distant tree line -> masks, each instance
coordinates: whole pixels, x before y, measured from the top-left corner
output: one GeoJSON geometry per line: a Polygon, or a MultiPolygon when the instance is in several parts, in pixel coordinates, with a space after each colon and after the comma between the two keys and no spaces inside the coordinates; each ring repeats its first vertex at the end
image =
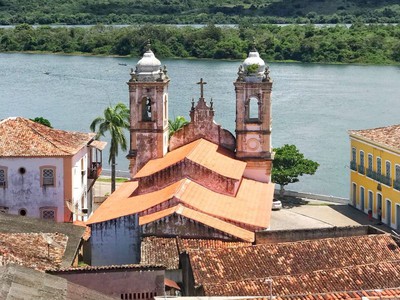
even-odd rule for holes
{"type": "Polygon", "coordinates": [[[271,25],[241,25],[237,28],[225,27],[218,27],[211,24],[202,28],[148,25],[119,28],[101,25],[97,25],[89,28],[52,28],[48,26],[42,26],[35,28],[26,24],[21,24],[12,29],[0,29],[0,52],[37,51],[41,52],[131,56],[138,56],[142,54],[148,39],[152,39],[152,48],[158,57],[233,59],[243,59],[250,49],[254,39],[260,55],[268,61],[287,61],[332,63],[400,64],[400,25],[374,25],[354,24],[349,28],[339,25],[332,27],[318,27],[311,25],[302,26],[298,25],[281,26],[271,25]]]}
{"type": "Polygon", "coordinates": [[[205,0],[199,1],[191,0],[52,0],[0,0],[0,24],[72,24],[141,24],[145,23],[160,24],[204,24],[211,22],[218,24],[239,24],[243,19],[254,24],[277,23],[352,23],[356,21],[367,23],[400,23],[400,6],[397,0],[205,0]]]}

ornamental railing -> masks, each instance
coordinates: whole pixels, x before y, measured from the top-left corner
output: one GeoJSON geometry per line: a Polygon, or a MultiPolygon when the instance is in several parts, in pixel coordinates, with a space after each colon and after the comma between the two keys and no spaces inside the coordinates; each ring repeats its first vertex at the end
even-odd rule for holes
{"type": "Polygon", "coordinates": [[[351,161],[350,164],[350,168],[355,171],[357,171],[357,165],[355,161],[351,161]]]}
{"type": "Polygon", "coordinates": [[[393,185],[394,189],[395,189],[400,191],[400,180],[393,180],[393,185]]]}
{"type": "Polygon", "coordinates": [[[365,169],[364,165],[358,165],[358,172],[364,175],[365,173],[365,169]]]}

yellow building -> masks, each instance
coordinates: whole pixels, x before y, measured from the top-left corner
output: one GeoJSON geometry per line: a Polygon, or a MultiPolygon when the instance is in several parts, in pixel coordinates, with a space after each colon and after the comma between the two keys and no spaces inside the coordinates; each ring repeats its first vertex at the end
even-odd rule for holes
{"type": "Polygon", "coordinates": [[[351,191],[350,199],[352,205],[366,213],[371,210],[375,218],[380,219],[381,217],[382,222],[400,231],[400,125],[393,125],[393,126],[362,130],[353,130],[349,132],[351,147],[350,177],[351,191]]]}

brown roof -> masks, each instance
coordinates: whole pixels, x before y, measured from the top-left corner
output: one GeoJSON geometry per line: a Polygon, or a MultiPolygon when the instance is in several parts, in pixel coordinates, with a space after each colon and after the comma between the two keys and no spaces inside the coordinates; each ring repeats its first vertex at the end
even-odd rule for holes
{"type": "Polygon", "coordinates": [[[67,156],[75,154],[92,140],[95,134],[91,133],[72,132],[50,128],[46,126],[21,117],[10,118],[0,121],[0,156],[11,157],[46,156],[67,156]]]}
{"type": "Polygon", "coordinates": [[[183,146],[168,153],[162,158],[150,160],[134,177],[137,178],[148,176],[158,172],[183,160],[187,159],[195,163],[221,175],[230,178],[238,180],[242,178],[246,163],[235,159],[227,155],[227,151],[222,149],[217,145],[208,141],[203,139],[200,139],[183,146]]]}
{"type": "MultiPolygon", "coordinates": [[[[348,276],[356,281],[355,275],[349,271],[363,265],[373,265],[400,260],[400,249],[391,237],[386,234],[375,235],[346,237],[273,244],[259,245],[232,249],[206,250],[201,250],[189,253],[190,260],[196,285],[203,285],[208,291],[206,295],[215,295],[217,290],[223,291],[222,295],[260,295],[256,289],[265,285],[265,279],[270,277],[274,278],[274,286],[281,286],[278,294],[298,294],[308,289],[301,290],[302,282],[308,281],[310,286],[318,282],[319,286],[327,285],[331,282],[335,283],[337,278],[348,276]],[[284,290],[291,286],[292,290],[284,290]],[[336,273],[342,273],[339,277],[336,273]]],[[[363,269],[359,272],[367,272],[368,268],[363,269]]],[[[327,291],[337,291],[342,289],[331,289],[327,291]]],[[[399,272],[391,267],[396,275],[399,272]]],[[[379,273],[379,269],[373,272],[379,273]]]]}
{"type": "Polygon", "coordinates": [[[252,242],[255,240],[255,236],[254,232],[247,230],[222,220],[203,213],[189,208],[179,204],[179,205],[157,212],[153,214],[146,215],[139,218],[139,224],[142,225],[147,224],[174,214],[180,215],[189,219],[197,222],[220,231],[241,239],[245,241],[252,242]]]}
{"type": "Polygon", "coordinates": [[[166,269],[171,270],[179,269],[179,257],[177,244],[175,238],[165,238],[157,237],[151,236],[153,237],[146,237],[142,240],[141,247],[141,264],[156,264],[165,265],[166,269]]]}
{"type": "Polygon", "coordinates": [[[117,265],[95,266],[89,266],[89,265],[77,267],[59,268],[52,268],[46,269],[46,272],[51,274],[62,273],[80,273],[102,271],[125,270],[163,270],[166,268],[162,265],[158,264],[146,265],[148,264],[126,264],[124,265],[117,265]]]}
{"type": "Polygon", "coordinates": [[[382,127],[370,129],[358,130],[349,130],[349,134],[356,137],[360,137],[375,143],[395,149],[400,151],[400,125],[391,125],[393,126],[382,127]]]}
{"type": "Polygon", "coordinates": [[[179,253],[186,251],[202,249],[213,249],[230,248],[248,246],[252,244],[248,242],[227,241],[212,239],[188,239],[176,237],[168,238],[152,236],[143,238],[141,245],[141,264],[153,265],[155,264],[164,265],[168,270],[179,269],[179,253]]]}
{"type": "MultiPolygon", "coordinates": [[[[273,295],[283,296],[287,295],[291,295],[296,298],[292,295],[323,293],[333,293],[358,290],[387,288],[400,286],[400,260],[389,262],[384,262],[358,266],[351,266],[344,268],[336,268],[311,272],[297,275],[287,276],[286,275],[273,277],[272,290],[273,295]]],[[[210,283],[202,285],[207,296],[218,296],[222,295],[229,296],[249,296],[268,295],[270,292],[266,276],[265,278],[242,280],[231,282],[217,284],[210,283]]]]}
{"type": "Polygon", "coordinates": [[[0,233],[0,265],[5,264],[13,263],[38,270],[43,271],[48,268],[53,268],[61,266],[62,261],[68,238],[66,235],[59,233],[0,233]],[[48,242],[52,243],[49,246],[48,242]]]}
{"type": "Polygon", "coordinates": [[[183,179],[162,189],[154,192],[135,196],[131,196],[138,186],[138,182],[126,182],[103,203],[93,214],[86,223],[93,224],[141,212],[154,207],[162,203],[167,203],[163,210],[154,213],[154,214],[141,217],[141,225],[145,224],[175,213],[180,213],[186,217],[247,241],[254,241],[254,234],[249,231],[228,223],[228,221],[235,223],[245,224],[259,228],[267,228],[269,225],[272,201],[266,201],[273,198],[274,184],[270,183],[262,183],[247,179],[243,179],[238,191],[236,197],[220,194],[206,188],[188,179],[183,179]],[[183,204],[178,211],[176,206],[176,202],[183,204]],[[170,199],[176,199],[175,203],[167,204],[170,199]]]}

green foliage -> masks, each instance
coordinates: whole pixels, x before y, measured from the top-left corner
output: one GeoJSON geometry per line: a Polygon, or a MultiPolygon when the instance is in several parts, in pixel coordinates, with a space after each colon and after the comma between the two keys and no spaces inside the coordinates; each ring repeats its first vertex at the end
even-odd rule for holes
{"type": "Polygon", "coordinates": [[[104,114],[94,119],[90,125],[91,132],[96,132],[96,140],[101,136],[105,136],[106,133],[110,134],[111,138],[110,149],[109,154],[109,158],[108,162],[111,163],[111,179],[112,183],[111,188],[111,192],[115,192],[115,184],[116,180],[115,175],[115,160],[118,153],[120,147],[123,151],[127,151],[127,142],[123,131],[130,128],[130,121],[129,123],[130,115],[129,109],[124,103],[117,103],[114,107],[110,105],[104,110],[104,114]]]}
{"type": "Polygon", "coordinates": [[[257,73],[258,69],[259,69],[259,65],[257,64],[253,64],[246,67],[248,68],[246,70],[248,74],[252,74],[257,73]]]}
{"type": "Polygon", "coordinates": [[[35,117],[34,119],[30,119],[30,120],[35,122],[38,123],[39,123],[48,127],[53,128],[51,125],[50,121],[49,120],[42,117],[35,117]]]}
{"type": "Polygon", "coordinates": [[[248,21],[253,24],[284,23],[335,23],[351,23],[357,19],[365,23],[400,23],[400,6],[397,0],[263,0],[207,0],[201,1],[187,0],[183,1],[163,0],[66,0],[0,0],[0,24],[20,24],[24,23],[33,24],[95,24],[99,23],[110,24],[205,24],[209,23],[224,24],[237,24],[248,21]]]}
{"type": "Polygon", "coordinates": [[[314,175],[319,165],[318,163],[311,160],[305,158],[303,154],[299,152],[299,151],[295,145],[290,145],[286,144],[282,147],[274,149],[275,154],[273,163],[272,174],[272,181],[280,185],[281,189],[281,196],[283,196],[284,186],[290,183],[294,183],[299,181],[298,177],[305,174],[310,175],[314,175]]]}
{"type": "Polygon", "coordinates": [[[261,56],[268,61],[294,61],[316,63],[355,63],[378,64],[398,64],[400,60],[400,25],[365,25],[361,23],[356,23],[349,28],[341,25],[326,27],[291,25],[287,26],[265,25],[252,25],[244,21],[238,28],[226,27],[217,27],[211,24],[201,28],[151,25],[125,27],[121,28],[99,25],[88,28],[75,28],[40,26],[36,28],[26,24],[22,24],[13,29],[0,29],[0,52],[17,51],[29,51],[90,54],[99,55],[121,55],[140,56],[143,52],[148,39],[152,39],[152,48],[158,57],[188,57],[226,59],[243,59],[247,54],[254,37],[257,48],[261,56]]]}
{"type": "Polygon", "coordinates": [[[169,138],[176,132],[182,128],[187,124],[190,123],[182,116],[178,116],[173,120],[168,120],[169,138]]]}

